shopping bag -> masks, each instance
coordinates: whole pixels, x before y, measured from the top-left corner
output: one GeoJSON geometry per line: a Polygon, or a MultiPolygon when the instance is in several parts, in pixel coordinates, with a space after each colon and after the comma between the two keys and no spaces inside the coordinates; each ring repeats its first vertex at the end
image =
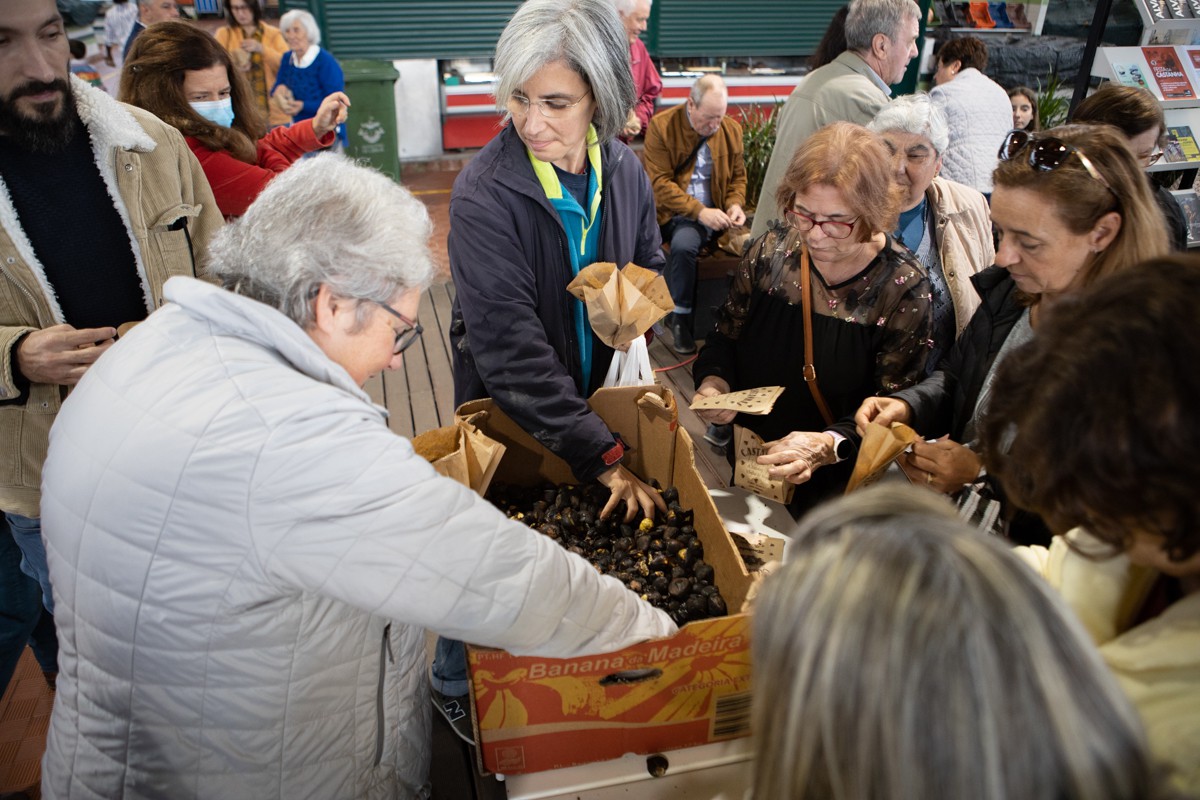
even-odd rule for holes
{"type": "Polygon", "coordinates": [[[602,387],[617,387],[646,385],[655,383],[655,375],[650,360],[645,336],[632,341],[625,352],[618,351],[614,354],[602,387]]]}

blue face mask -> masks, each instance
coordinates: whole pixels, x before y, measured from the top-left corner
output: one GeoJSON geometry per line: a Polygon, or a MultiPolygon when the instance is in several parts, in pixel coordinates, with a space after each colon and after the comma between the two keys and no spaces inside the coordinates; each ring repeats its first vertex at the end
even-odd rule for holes
{"type": "Polygon", "coordinates": [[[212,101],[191,102],[190,104],[194,111],[202,117],[222,127],[230,127],[235,117],[231,98],[228,97],[220,100],[212,101]]]}

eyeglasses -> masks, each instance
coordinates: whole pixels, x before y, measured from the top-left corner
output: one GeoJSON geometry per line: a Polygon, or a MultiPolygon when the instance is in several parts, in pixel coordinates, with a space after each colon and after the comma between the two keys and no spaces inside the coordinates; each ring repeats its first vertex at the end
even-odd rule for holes
{"type": "Polygon", "coordinates": [[[383,302],[376,303],[390,314],[400,320],[407,328],[395,332],[393,355],[398,355],[410,347],[423,334],[423,327],[418,323],[410,319],[383,302]]]}
{"type": "Polygon", "coordinates": [[[790,225],[798,231],[806,232],[811,230],[814,226],[819,226],[825,235],[837,239],[844,239],[850,236],[859,219],[848,222],[829,220],[823,220],[819,221],[814,218],[793,209],[787,209],[785,213],[785,217],[790,225]]]}
{"type": "Polygon", "coordinates": [[[543,101],[533,101],[522,95],[515,94],[511,95],[507,102],[507,109],[513,117],[527,115],[531,106],[536,106],[543,118],[550,119],[562,119],[591,93],[590,89],[572,103],[562,99],[554,98],[543,101]]]}
{"type": "Polygon", "coordinates": [[[1160,148],[1156,148],[1153,152],[1141,157],[1146,167],[1151,166],[1160,160],[1165,152],[1160,148]]]}
{"type": "Polygon", "coordinates": [[[1031,144],[1028,163],[1031,167],[1039,171],[1048,172],[1059,168],[1074,154],[1089,174],[1116,196],[1115,192],[1109,183],[1081,150],[1054,137],[1040,137],[1023,130],[1012,130],[1007,135],[1000,149],[998,156],[1001,161],[1013,160],[1021,151],[1031,144]]]}

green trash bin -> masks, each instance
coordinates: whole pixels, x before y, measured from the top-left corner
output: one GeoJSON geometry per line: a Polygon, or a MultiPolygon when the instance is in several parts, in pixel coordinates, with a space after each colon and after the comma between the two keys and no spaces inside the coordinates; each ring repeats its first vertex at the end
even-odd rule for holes
{"type": "Polygon", "coordinates": [[[396,112],[394,97],[394,84],[399,74],[390,62],[363,60],[351,60],[342,62],[347,94],[352,104],[345,124],[348,136],[348,155],[360,163],[373,167],[399,181],[400,175],[396,112]]]}

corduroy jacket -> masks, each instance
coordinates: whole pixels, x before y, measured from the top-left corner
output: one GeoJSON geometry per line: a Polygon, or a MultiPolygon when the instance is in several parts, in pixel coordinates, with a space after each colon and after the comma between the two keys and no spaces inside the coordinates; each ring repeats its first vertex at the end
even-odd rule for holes
{"type": "MultiPolygon", "coordinates": [[[[72,77],[71,86],[75,106],[91,137],[96,163],[129,234],[148,313],[161,305],[163,284],[173,275],[202,276],[204,256],[209,240],[224,222],[204,174],[179,132],[144,110],[115,101],[106,93],[72,77]]],[[[38,518],[41,470],[46,454],[48,433],[67,390],[61,385],[32,383],[27,394],[21,396],[15,378],[15,345],[25,334],[65,322],[54,292],[19,221],[8,190],[0,176],[0,442],[5,444],[0,460],[0,509],[38,518]]],[[[79,242],[80,258],[87,258],[87,242],[79,242]]]]}

